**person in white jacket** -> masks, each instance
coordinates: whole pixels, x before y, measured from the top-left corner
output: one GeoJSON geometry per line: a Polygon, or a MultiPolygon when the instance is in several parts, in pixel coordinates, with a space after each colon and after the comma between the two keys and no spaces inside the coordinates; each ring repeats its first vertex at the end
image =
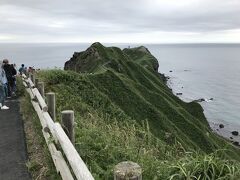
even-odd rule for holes
{"type": "Polygon", "coordinates": [[[3,110],[9,109],[10,108],[5,105],[4,104],[5,99],[6,97],[6,93],[7,81],[6,74],[3,68],[3,64],[1,62],[0,67],[0,108],[3,110]]]}

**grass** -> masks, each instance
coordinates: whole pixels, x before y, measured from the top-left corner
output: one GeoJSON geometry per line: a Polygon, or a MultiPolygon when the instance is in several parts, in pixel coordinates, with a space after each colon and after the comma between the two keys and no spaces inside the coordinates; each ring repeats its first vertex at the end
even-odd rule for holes
{"type": "Polygon", "coordinates": [[[200,155],[198,154],[194,156],[193,155],[189,156],[187,156],[184,158],[178,161],[176,165],[170,167],[174,169],[173,172],[174,174],[168,179],[202,179],[207,180],[224,179],[239,179],[240,175],[239,168],[239,163],[233,162],[234,161],[223,160],[216,152],[209,155],[200,155]]]}

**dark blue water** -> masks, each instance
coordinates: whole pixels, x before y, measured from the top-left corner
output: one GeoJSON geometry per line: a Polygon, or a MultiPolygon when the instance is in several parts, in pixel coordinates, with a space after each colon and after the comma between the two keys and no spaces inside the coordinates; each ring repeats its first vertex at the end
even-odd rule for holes
{"type": "MultiPolygon", "coordinates": [[[[231,130],[240,130],[237,126],[240,126],[240,45],[222,44],[203,44],[199,45],[189,44],[187,45],[145,45],[159,61],[160,66],[159,71],[171,77],[169,84],[175,93],[180,92],[184,94],[179,98],[181,98],[186,101],[190,101],[201,98],[213,98],[213,101],[209,102],[202,102],[201,104],[204,108],[204,112],[208,120],[211,124],[223,122],[231,130]]],[[[73,52],[85,50],[91,44],[0,44],[0,59],[7,58],[13,63],[17,63],[19,66],[22,62],[28,66],[34,66],[38,68],[46,68],[63,67],[65,62],[72,56],[73,52]]],[[[127,47],[129,45],[122,44],[114,44],[122,48],[127,47]]]]}

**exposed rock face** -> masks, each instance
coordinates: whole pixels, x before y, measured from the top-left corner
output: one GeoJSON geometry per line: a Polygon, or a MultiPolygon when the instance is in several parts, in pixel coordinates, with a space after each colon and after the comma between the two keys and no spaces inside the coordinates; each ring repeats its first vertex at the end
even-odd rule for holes
{"type": "Polygon", "coordinates": [[[88,71],[92,68],[92,65],[97,64],[97,62],[101,60],[101,57],[99,53],[99,48],[103,48],[103,46],[99,43],[93,43],[86,51],[80,52],[74,52],[73,56],[70,60],[65,63],[64,70],[71,70],[79,72],[83,72],[88,71]]]}

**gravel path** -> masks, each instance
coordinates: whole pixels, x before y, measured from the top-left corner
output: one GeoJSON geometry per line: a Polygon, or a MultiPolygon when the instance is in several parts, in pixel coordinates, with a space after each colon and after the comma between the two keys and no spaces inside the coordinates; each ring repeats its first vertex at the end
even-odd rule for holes
{"type": "Polygon", "coordinates": [[[20,113],[20,108],[18,100],[8,100],[5,104],[11,108],[8,110],[0,110],[0,180],[30,180],[31,178],[26,166],[27,158],[27,154],[25,140],[25,136],[24,132],[23,123],[20,113]]]}

